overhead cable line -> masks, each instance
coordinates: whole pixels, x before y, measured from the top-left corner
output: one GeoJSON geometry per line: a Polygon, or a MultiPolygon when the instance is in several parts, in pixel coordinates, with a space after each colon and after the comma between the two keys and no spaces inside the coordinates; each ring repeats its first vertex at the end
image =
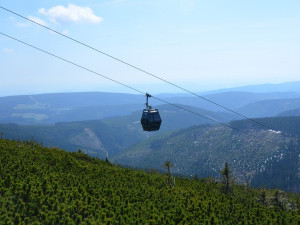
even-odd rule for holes
{"type": "MultiPolygon", "coordinates": [[[[60,60],[68,63],[79,68],[111,81],[121,85],[137,92],[143,94],[148,94],[144,92],[121,82],[99,73],[93,70],[87,68],[71,61],[54,54],[40,48],[28,43],[16,38],[1,32],[0,33],[0,34],[6,37],[16,41],[32,48],[60,60]]],[[[243,133],[251,136],[257,138],[261,139],[261,137],[242,130],[234,127],[228,124],[221,122],[217,120],[201,114],[177,105],[169,102],[158,97],[152,96],[153,98],[165,103],[173,106],[198,116],[217,123],[232,129],[243,133]]],[[[264,141],[267,142],[281,148],[281,146],[268,140],[264,141]]]]}
{"type": "Polygon", "coordinates": [[[211,100],[196,93],[180,86],[174,83],[160,77],[143,69],[125,61],[105,52],[102,51],[96,48],[82,42],[62,33],[55,30],[49,27],[39,23],[24,16],[20,14],[6,8],[0,5],[0,8],[8,12],[40,26],[48,30],[66,38],[86,47],[97,52],[115,60],[119,62],[137,70],[141,72],[151,76],[162,81],[171,85],[179,89],[191,94],[215,105],[228,111],[240,116],[257,124],[268,129],[272,129],[272,128],[257,121],[240,113],[233,110],[229,108],[211,100]]]}

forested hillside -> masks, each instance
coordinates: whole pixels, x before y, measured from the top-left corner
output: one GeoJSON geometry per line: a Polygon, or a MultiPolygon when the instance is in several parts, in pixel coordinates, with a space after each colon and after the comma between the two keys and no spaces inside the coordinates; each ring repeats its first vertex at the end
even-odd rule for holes
{"type": "Polygon", "coordinates": [[[158,165],[167,160],[172,161],[176,166],[173,172],[187,176],[196,176],[203,177],[210,176],[219,177],[219,172],[226,161],[230,164],[234,175],[238,182],[251,184],[257,186],[279,187],[285,190],[290,191],[300,192],[300,176],[298,171],[300,170],[300,149],[298,140],[300,132],[300,117],[281,117],[275,118],[255,119],[259,122],[267,126],[263,127],[248,120],[234,121],[229,124],[233,127],[242,130],[241,132],[222,126],[214,126],[210,125],[202,126],[198,126],[166,134],[159,137],[155,136],[140,143],[115,157],[114,160],[120,164],[143,168],[152,168],[161,169],[158,165]],[[271,126],[274,130],[267,128],[271,126]]]}
{"type": "Polygon", "coordinates": [[[168,160],[172,161],[176,166],[174,169],[175,172],[186,176],[197,176],[201,177],[212,176],[218,176],[220,170],[226,161],[230,163],[235,177],[237,177],[239,182],[248,182],[256,171],[261,169],[265,165],[265,161],[273,156],[277,156],[285,152],[290,139],[279,134],[266,130],[253,131],[249,134],[236,131],[226,127],[220,126],[200,126],[174,132],[163,136],[150,138],[114,158],[115,161],[121,164],[126,165],[145,168],[153,168],[160,169],[159,165],[168,160]],[[270,143],[271,142],[278,143],[278,146],[270,143]]]}
{"type": "Polygon", "coordinates": [[[0,133],[4,138],[13,139],[28,140],[33,139],[46,146],[53,146],[67,149],[70,151],[77,151],[79,148],[90,155],[104,159],[107,155],[110,157],[123,151],[127,148],[144,140],[150,135],[142,131],[139,124],[122,124],[114,125],[104,121],[97,120],[95,121],[74,122],[66,123],[58,123],[54,125],[44,125],[46,126],[38,125],[34,126],[10,124],[0,124],[0,133]]]}
{"type": "MultiPolygon", "coordinates": [[[[300,136],[300,117],[278,117],[272,118],[256,119],[256,121],[263,124],[268,127],[272,128],[271,132],[281,134],[286,137],[290,137],[292,139],[287,146],[286,150],[279,155],[275,155],[267,158],[264,166],[259,170],[257,170],[250,183],[254,186],[263,186],[273,188],[277,187],[286,190],[300,193],[300,144],[299,140],[300,136]]],[[[260,130],[261,126],[246,120],[240,121],[232,121],[231,124],[233,126],[243,130],[260,130]]]]}
{"type": "Polygon", "coordinates": [[[210,179],[186,179],[175,177],[176,184],[169,184],[165,175],[121,168],[104,161],[92,158],[82,153],[70,153],[54,148],[48,148],[42,147],[33,141],[10,141],[6,139],[0,139],[0,224],[296,224],[300,224],[300,202],[299,195],[290,195],[278,190],[252,189],[248,187],[235,185],[232,193],[225,194],[222,190],[222,184],[210,179]]]}
{"type": "Polygon", "coordinates": [[[247,120],[240,120],[232,121],[231,120],[230,125],[236,128],[243,130],[254,130],[252,131],[263,129],[268,129],[268,128],[274,131],[278,131],[282,133],[286,136],[295,137],[300,137],[300,116],[292,116],[290,117],[281,117],[259,118],[255,118],[255,121],[259,122],[257,123],[252,123],[254,122],[247,120]],[[258,124],[258,123],[264,124],[265,128],[258,124]]]}
{"type": "Polygon", "coordinates": [[[278,157],[272,157],[268,159],[264,167],[260,170],[256,172],[251,181],[251,185],[255,187],[261,187],[278,188],[289,191],[294,192],[300,193],[300,149],[299,142],[290,143],[286,152],[278,157]]]}

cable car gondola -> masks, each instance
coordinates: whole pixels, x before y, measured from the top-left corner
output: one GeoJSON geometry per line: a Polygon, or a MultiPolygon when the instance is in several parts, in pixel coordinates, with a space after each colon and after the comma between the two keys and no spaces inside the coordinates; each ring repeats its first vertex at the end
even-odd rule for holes
{"type": "Polygon", "coordinates": [[[144,131],[156,131],[160,129],[160,126],[162,121],[158,111],[158,109],[152,109],[152,107],[148,105],[148,98],[152,96],[146,92],[146,104],[147,108],[143,110],[142,116],[141,119],[141,123],[144,131]]]}

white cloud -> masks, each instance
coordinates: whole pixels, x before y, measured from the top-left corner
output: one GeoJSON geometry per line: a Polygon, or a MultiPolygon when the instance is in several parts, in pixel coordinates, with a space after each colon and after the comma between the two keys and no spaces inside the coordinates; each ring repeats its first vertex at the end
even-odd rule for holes
{"type": "Polygon", "coordinates": [[[35,22],[44,26],[47,26],[46,22],[43,20],[37,17],[29,16],[28,15],[28,19],[29,19],[35,22]]]}
{"type": "Polygon", "coordinates": [[[104,20],[100,17],[95,15],[91,8],[87,7],[81,7],[73,4],[69,4],[68,7],[60,6],[56,6],[51,8],[47,10],[44,8],[39,9],[39,13],[47,16],[50,21],[55,22],[82,22],[95,23],[99,23],[104,20]]]}
{"type": "Polygon", "coordinates": [[[6,48],[2,49],[2,52],[5,53],[10,54],[8,53],[12,53],[15,51],[13,50],[15,49],[6,48]]]}
{"type": "MultiPolygon", "coordinates": [[[[30,16],[26,17],[30,20],[31,20],[42,25],[47,26],[47,23],[43,20],[37,17],[30,16]]],[[[22,28],[30,27],[31,25],[32,24],[28,21],[26,22],[16,22],[16,26],[22,28]]],[[[12,18],[10,19],[13,21],[16,19],[12,18]]]]}
{"type": "Polygon", "coordinates": [[[16,25],[18,27],[24,28],[25,27],[29,27],[30,25],[30,24],[26,22],[22,23],[23,22],[17,22],[16,25]]]}
{"type": "Polygon", "coordinates": [[[65,35],[68,35],[69,33],[69,31],[68,30],[64,30],[62,33],[65,35]]]}

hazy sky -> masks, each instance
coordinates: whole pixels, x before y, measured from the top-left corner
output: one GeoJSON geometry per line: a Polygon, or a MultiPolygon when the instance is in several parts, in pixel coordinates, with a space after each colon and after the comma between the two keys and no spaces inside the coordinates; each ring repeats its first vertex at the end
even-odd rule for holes
{"type": "MultiPolygon", "coordinates": [[[[300,71],[299,63],[300,53],[300,1],[264,0],[197,0],[103,0],[83,1],[45,0],[41,1],[25,0],[2,0],[0,5],[112,55],[170,81],[195,91],[200,91],[251,84],[270,83],[278,83],[290,81],[299,81],[300,71]]],[[[130,92],[132,91],[44,54],[0,35],[0,95],[74,91],[105,91],[130,92]]],[[[0,31],[105,75],[145,92],[183,92],[175,88],[61,37],[14,15],[0,9],[0,31]]]]}

